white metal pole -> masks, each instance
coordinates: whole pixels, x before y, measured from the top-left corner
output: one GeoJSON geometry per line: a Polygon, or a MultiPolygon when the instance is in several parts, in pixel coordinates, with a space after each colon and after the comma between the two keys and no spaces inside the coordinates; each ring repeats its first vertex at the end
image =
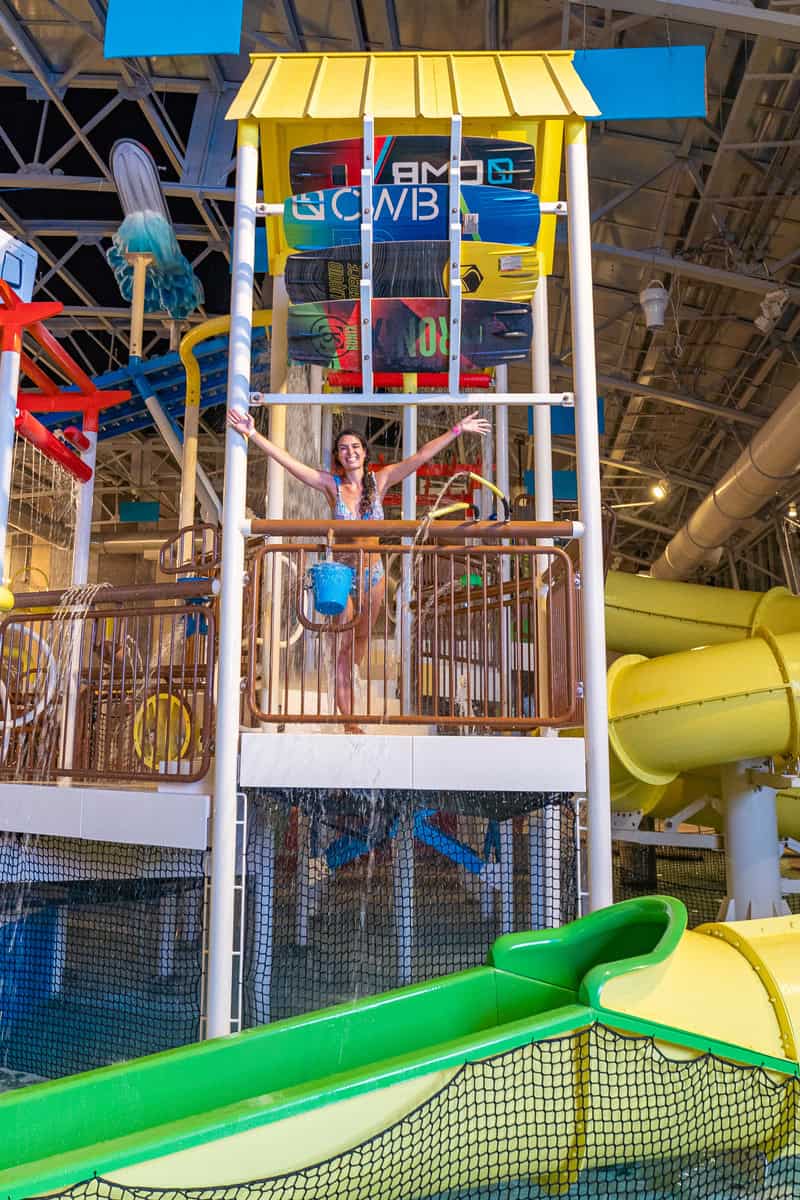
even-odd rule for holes
{"type": "Polygon", "coordinates": [[[77,586],[85,584],[88,578],[92,518],[98,434],[96,429],[88,427],[85,420],[83,431],[90,445],[82,455],[83,462],[91,468],[92,476],[87,482],[79,485],[77,502],[75,536],[73,551],[72,572],[72,585],[77,586]]]}
{"type": "MultiPolygon", "coordinates": [[[[15,348],[5,349],[0,354],[0,568],[2,568],[2,578],[0,582],[5,583],[8,577],[5,565],[5,557],[13,466],[13,458],[15,435],[15,421],[20,369],[20,345],[16,344],[15,348]]],[[[21,339],[14,339],[18,344],[21,339]]]]}
{"type": "MultiPolygon", "coordinates": [[[[78,492],[72,566],[72,586],[82,586],[87,583],[89,563],[97,446],[97,430],[84,422],[84,433],[90,444],[82,456],[84,462],[93,469],[91,477],[86,483],[78,484],[78,492]]],[[[77,620],[69,623],[70,662],[65,701],[62,749],[62,762],[65,769],[72,769],[74,761],[74,748],[78,701],[80,686],[80,665],[83,642],[84,622],[77,620]]],[[[70,780],[65,778],[61,782],[68,785],[70,780]]]]}
{"type": "Polygon", "coordinates": [[[727,895],[722,904],[718,919],[729,921],[753,919],[788,914],[789,908],[782,896],[779,863],[780,854],[775,790],[753,784],[749,771],[754,768],[764,768],[765,764],[756,759],[721,766],[727,887],[727,895]]]}
{"type": "MultiPolygon", "coordinates": [[[[283,275],[273,278],[273,295],[270,364],[270,392],[278,395],[286,381],[288,368],[288,294],[283,275]]],[[[268,463],[268,475],[267,518],[272,519],[282,519],[284,512],[284,499],[285,477],[284,469],[271,457],[268,463]]],[[[269,437],[272,442],[282,448],[286,448],[286,426],[287,416],[286,405],[273,405],[270,411],[269,437]]]]}
{"type": "MultiPolygon", "coordinates": [[[[328,445],[328,464],[324,462],[326,450],[326,433],[330,437],[333,425],[329,425],[327,431],[325,425],[325,413],[331,409],[321,406],[315,406],[314,423],[314,431],[319,431],[320,439],[320,452],[321,456],[320,463],[325,469],[329,469],[330,455],[330,445],[328,445]]],[[[316,393],[322,391],[322,367],[312,365],[309,369],[309,384],[311,391],[316,393]]]]}
{"type": "MultiPolygon", "coordinates": [[[[262,656],[262,670],[266,686],[268,665],[271,661],[271,692],[274,706],[280,693],[281,651],[282,572],[279,562],[274,570],[269,570],[266,558],[263,565],[264,577],[263,595],[270,600],[263,613],[262,628],[263,647],[262,656]]],[[[283,275],[273,278],[273,296],[270,361],[270,390],[274,395],[286,387],[288,371],[288,294],[283,275]]],[[[285,507],[285,471],[274,459],[269,458],[267,473],[267,518],[283,519],[285,507]]],[[[285,405],[274,405],[270,411],[269,438],[275,445],[285,448],[287,443],[287,409],[285,405]]],[[[288,646],[286,667],[288,671],[288,646]]]]}
{"type": "MultiPolygon", "coordinates": [[[[549,407],[533,406],[534,441],[535,515],[537,521],[548,522],[553,521],[551,411],[549,407]]],[[[550,393],[549,326],[547,275],[541,275],[532,301],[533,319],[533,345],[532,386],[534,392],[550,393]]],[[[551,539],[541,539],[538,544],[552,544],[551,539]]]]}
{"type": "Polygon", "coordinates": [[[411,804],[407,803],[403,809],[392,846],[393,889],[397,943],[397,986],[407,986],[413,981],[413,967],[414,905],[415,898],[414,887],[415,866],[414,859],[414,816],[411,804]]]}
{"type": "MultiPolygon", "coordinates": [[[[500,878],[501,900],[501,933],[513,932],[514,925],[514,853],[513,820],[500,821],[500,878]]],[[[509,425],[509,409],[507,405],[498,405],[495,409],[495,443],[496,483],[506,496],[510,496],[509,425]]],[[[501,697],[501,713],[506,716],[510,708],[507,698],[513,696],[514,691],[510,678],[511,657],[510,652],[510,624],[512,608],[501,602],[499,615],[501,634],[502,675],[505,681],[505,692],[501,697]]],[[[495,368],[495,391],[499,394],[508,392],[508,367],[504,364],[495,368]]],[[[508,555],[503,555],[501,576],[504,583],[512,579],[508,555]]]]}
{"type": "MultiPolygon", "coordinates": [[[[402,578],[403,598],[401,644],[401,657],[403,709],[404,714],[408,714],[413,710],[412,663],[411,643],[412,629],[412,593],[413,583],[411,569],[410,554],[404,553],[402,560],[402,578]]],[[[402,454],[405,459],[417,451],[418,430],[417,407],[408,403],[403,409],[402,432],[402,454]]],[[[417,477],[415,472],[402,481],[402,519],[415,520],[417,515],[417,477]]],[[[403,390],[417,391],[417,381],[416,376],[411,376],[403,390]]]]}
{"type": "MultiPolygon", "coordinates": [[[[495,409],[495,440],[496,478],[497,485],[509,498],[511,489],[510,474],[509,421],[509,409],[507,404],[498,404],[495,409]]],[[[508,368],[506,364],[501,364],[495,368],[495,390],[497,394],[508,393],[508,368]]]]}
{"type": "Polygon", "coordinates": [[[250,875],[253,890],[252,905],[252,935],[251,940],[253,960],[251,966],[253,982],[252,1009],[251,1017],[254,1024],[267,1024],[271,1018],[271,988],[273,965],[273,925],[276,881],[275,830],[275,812],[271,811],[258,813],[254,844],[254,859],[256,866],[250,875]]]}
{"type": "MultiPolygon", "coordinates": [[[[237,765],[239,735],[244,567],[244,540],[240,527],[245,515],[247,463],[246,440],[227,425],[225,448],[225,499],[223,522],[214,806],[213,811],[209,948],[207,1037],[214,1037],[229,1033],[231,1024],[232,957],[234,950],[234,901],[236,878],[237,765]]],[[[249,121],[239,123],[238,136],[227,407],[247,412],[250,386],[256,204],[258,169],[258,123],[249,121]]]]}
{"type": "MultiPolygon", "coordinates": [[[[538,915],[533,927],[550,927],[558,925],[561,910],[560,869],[561,809],[556,805],[549,805],[529,817],[531,909],[538,915]]],[[[551,416],[549,408],[533,406],[534,444],[535,514],[537,521],[552,521],[554,517],[553,501],[551,416]]],[[[550,363],[548,289],[547,275],[540,276],[532,302],[533,330],[532,391],[548,393],[550,388],[550,363]]],[[[542,712],[547,701],[546,680],[542,680],[538,690],[539,707],[542,712]]],[[[541,612],[540,645],[548,652],[546,636],[546,614],[541,612]]],[[[552,546],[552,538],[537,539],[537,545],[552,546]]],[[[558,736],[555,729],[547,728],[541,731],[543,736],[558,736]]],[[[541,664],[547,673],[548,664],[543,660],[541,664]]]]}
{"type": "Polygon", "coordinates": [[[585,743],[588,814],[589,907],[592,911],[613,902],[607,699],[602,526],[591,254],[591,229],[586,122],[574,116],[565,123],[572,342],[573,351],[579,507],[585,531],[581,544],[581,603],[584,649],[585,743]]]}

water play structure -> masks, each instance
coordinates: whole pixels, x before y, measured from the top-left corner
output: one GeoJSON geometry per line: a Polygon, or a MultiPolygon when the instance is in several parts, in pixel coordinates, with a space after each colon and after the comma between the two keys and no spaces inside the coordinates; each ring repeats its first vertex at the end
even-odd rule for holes
{"type": "MultiPolygon", "coordinates": [[[[780,855],[794,832],[800,721],[800,600],[779,588],[762,595],[607,572],[602,545],[586,121],[602,118],[607,95],[636,116],[623,64],[593,72],[591,53],[258,55],[229,115],[239,123],[231,314],[190,333],[170,362],[148,363],[134,353],[125,374],[135,398],[107,415],[107,433],[154,423],[182,468],[179,529],[156,550],[165,582],[104,589],[75,601],[57,588],[23,594],[0,628],[4,663],[0,868],[33,902],[8,921],[9,943],[26,944],[37,970],[13,977],[7,1041],[49,1019],[97,1033],[91,1066],[120,1057],[112,1024],[137,1030],[136,1051],[173,1047],[199,1034],[211,1041],[0,1099],[1,1182],[9,1195],[140,1195],[140,1189],[316,1195],[583,1195],[611,1170],[617,1195],[658,1193],[689,1179],[697,1195],[710,1195],[714,1179],[746,1176],[754,1194],[797,1181],[798,918],[788,915],[780,855]],[[320,411],[313,453],[330,451],[330,409],[402,408],[403,454],[415,452],[420,410],[468,404],[474,387],[493,418],[494,450],[448,499],[464,508],[480,485],[481,519],[418,520],[416,478],[403,482],[399,518],[367,523],[287,514],[282,471],[269,463],[266,516],[247,515],[247,442],[227,428],[224,503],[197,467],[200,407],[219,400],[227,368],[227,408],[268,410],[270,437],[287,446],[292,414],[320,411]],[[479,377],[463,372],[462,235],[475,236],[475,212],[462,213],[462,138],[519,138],[535,150],[539,281],[532,302],[532,390],[510,393],[505,365],[479,377]],[[376,124],[397,134],[446,138],[447,282],[435,343],[447,369],[430,376],[375,371],[374,279],[376,124]],[[358,335],[343,333],[357,371],[291,375],[284,224],[293,149],[355,137],[362,148],[359,181],[350,197],[360,253],[358,335]],[[619,846],[697,848],[724,837],[726,877],[719,920],[689,931],[683,905],[658,895],[611,907],[619,846]],[[573,391],[550,385],[547,290],[558,221],[566,224],[573,333],[573,391]],[[124,894],[119,941],[146,965],[132,983],[75,999],[96,932],[124,894]],[[510,405],[530,407],[535,435],[535,522],[508,517],[510,405]],[[549,416],[555,407],[575,411],[578,500],[576,519],[554,520],[549,416]],[[358,662],[351,633],[366,598],[364,536],[375,536],[388,595],[358,662]],[[264,220],[273,282],[272,310],[253,311],[256,225],[264,220]],[[353,588],[353,613],[316,593],[308,588],[330,562],[353,588]],[[337,693],[336,670],[349,655],[349,709],[337,693]],[[345,716],[365,728],[363,737],[340,731],[345,716]],[[558,194],[563,153],[568,194],[558,194]]],[[[659,116],[703,112],[702,51],[681,47],[649,62],[659,116]],[[668,84],[678,62],[693,85],[676,97],[668,84]]],[[[42,1074],[64,1074],[87,1062],[39,1049],[42,1074]]],[[[15,366],[4,343],[2,405],[17,405],[15,366]]]]}
{"type": "Polygon", "coordinates": [[[604,1168],[617,1197],[682,1188],[699,1197],[732,1186],[794,1186],[798,1182],[800,1135],[797,1112],[798,1054],[797,958],[786,952],[800,931],[794,918],[709,925],[688,933],[683,905],[668,898],[647,898],[615,905],[558,930],[505,936],[494,944],[485,966],[246,1034],[29,1090],[21,1121],[16,1097],[0,1098],[0,1128],[13,1165],[0,1172],[0,1182],[11,1199],[45,1194],[134,1196],[155,1187],[176,1194],[223,1196],[231,1187],[269,1196],[350,1194],[389,1195],[440,1195],[457,1183],[468,1195],[488,1188],[526,1194],[591,1194],[604,1168]]]}

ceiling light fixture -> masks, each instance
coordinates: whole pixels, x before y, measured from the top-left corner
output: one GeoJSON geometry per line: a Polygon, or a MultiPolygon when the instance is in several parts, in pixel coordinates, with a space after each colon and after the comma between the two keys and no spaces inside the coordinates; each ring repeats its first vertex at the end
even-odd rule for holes
{"type": "Polygon", "coordinates": [[[760,305],[760,315],[754,318],[753,324],[762,334],[766,335],[770,333],[780,318],[789,300],[789,291],[783,287],[765,293],[760,305]]]}
{"type": "Polygon", "coordinates": [[[796,502],[792,501],[789,505],[787,512],[788,517],[791,519],[796,520],[798,516],[798,511],[796,502]]]}
{"type": "Polygon", "coordinates": [[[650,487],[650,493],[654,500],[658,502],[665,500],[669,493],[669,482],[665,479],[661,479],[650,487]]]}
{"type": "Polygon", "coordinates": [[[669,296],[661,281],[653,280],[639,294],[639,298],[644,314],[647,329],[662,329],[665,324],[665,318],[666,308],[669,296]]]}

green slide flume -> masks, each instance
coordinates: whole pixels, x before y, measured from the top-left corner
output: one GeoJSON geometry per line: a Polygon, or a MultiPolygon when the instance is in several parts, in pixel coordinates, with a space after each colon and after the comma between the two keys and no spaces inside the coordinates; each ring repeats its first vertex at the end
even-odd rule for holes
{"type": "MultiPolygon", "coordinates": [[[[714,1036],[714,1012],[723,1001],[714,983],[735,968],[762,989],[745,957],[716,939],[686,931],[686,912],[677,900],[655,897],[633,900],[592,914],[561,929],[501,937],[494,945],[485,966],[222,1039],[10,1093],[0,1099],[0,1187],[9,1200],[61,1190],[98,1176],[111,1181],[121,1198],[134,1188],[209,1189],[300,1171],[380,1137],[430,1104],[440,1109],[471,1064],[492,1060],[490,1075],[472,1081],[469,1135],[497,1148],[509,1136],[503,1120],[526,1130],[525,1154],[479,1156],[459,1170],[459,1186],[485,1185],[490,1170],[496,1178],[533,1177],[561,1189],[604,1155],[628,1162],[654,1152],[655,1129],[626,1146],[589,1132],[588,1117],[597,1110],[596,1131],[607,1100],[601,1087],[604,1067],[587,1054],[586,1033],[599,1021],[623,1034],[652,1035],[679,1060],[710,1052],[737,1064],[768,1066],[784,1079],[798,1074],[765,995],[763,1019],[749,1020],[739,1044],[714,1036]],[[640,1014],[665,990],[665,971],[679,988],[689,960],[695,988],[709,997],[682,1030],[640,1014]],[[560,1055],[561,1071],[534,1077],[523,1097],[519,1092],[520,1063],[548,1044],[560,1055]],[[604,1006],[605,995],[619,994],[617,1010],[604,1006]],[[720,954],[727,955],[728,972],[720,971],[720,954]]],[[[408,1171],[406,1152],[393,1144],[364,1195],[389,1197],[397,1171],[408,1171]]],[[[451,1185],[445,1155],[424,1165],[425,1180],[408,1179],[408,1195],[434,1195],[451,1185]]],[[[708,1127],[709,1145],[738,1145],[738,1130],[723,1121],[708,1127]]],[[[794,1152],[794,1134],[773,1130],[775,1153],[794,1152]]],[[[351,1171],[367,1171],[366,1158],[358,1157],[351,1171]]],[[[637,1098],[631,1090],[626,1101],[633,1111],[637,1098]]]]}

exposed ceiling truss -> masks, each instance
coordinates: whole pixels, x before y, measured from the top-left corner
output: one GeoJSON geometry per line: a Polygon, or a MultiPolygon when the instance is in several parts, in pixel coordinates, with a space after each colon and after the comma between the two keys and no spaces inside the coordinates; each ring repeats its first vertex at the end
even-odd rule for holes
{"type": "MultiPolygon", "coordinates": [[[[602,47],[702,43],[707,49],[709,108],[707,120],[595,124],[591,136],[596,331],[601,390],[605,398],[604,498],[619,508],[618,561],[634,568],[648,565],[800,377],[800,3],[775,0],[771,8],[719,0],[619,0],[612,8],[560,0],[446,0],[434,7],[417,0],[351,0],[310,5],[299,0],[246,0],[241,55],[107,61],[103,57],[105,0],[0,0],[0,225],[32,244],[40,254],[39,297],[59,299],[66,307],[53,326],[79,361],[94,373],[126,362],[129,317],[104,255],[122,216],[108,164],[111,145],[123,133],[143,141],[155,155],[180,244],[205,285],[206,303],[194,320],[228,311],[234,132],[223,116],[255,50],[324,51],[448,48],[457,27],[460,49],[602,47]],[[666,327],[658,332],[645,329],[638,292],[655,278],[670,293],[666,327]],[[767,294],[784,291],[778,318],[757,325],[767,294]],[[654,505],[648,490],[660,478],[670,485],[667,499],[654,505]]],[[[738,579],[755,587],[782,575],[781,524],[787,506],[800,492],[800,479],[743,530],[731,547],[744,565],[738,579]]],[[[554,379],[567,378],[572,364],[565,245],[559,242],[550,293],[554,379]]],[[[138,435],[105,446],[100,460],[104,487],[133,489],[130,463],[149,438],[138,435]]],[[[156,315],[146,321],[146,352],[166,351],[169,323],[156,315]]],[[[201,450],[208,470],[220,471],[219,450],[210,436],[201,450]]],[[[515,444],[524,458],[524,414],[512,409],[515,444]]],[[[559,466],[573,462],[572,444],[560,442],[559,466]]],[[[511,387],[527,388],[526,370],[511,371],[511,387]]],[[[725,583],[734,568],[727,556],[716,570],[725,583]]]]}

